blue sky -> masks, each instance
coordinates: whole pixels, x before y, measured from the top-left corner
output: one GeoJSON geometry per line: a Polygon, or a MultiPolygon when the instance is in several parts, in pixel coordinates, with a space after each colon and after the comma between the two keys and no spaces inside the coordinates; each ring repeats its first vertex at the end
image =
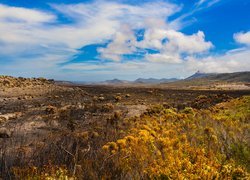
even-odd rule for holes
{"type": "Polygon", "coordinates": [[[33,77],[45,77],[63,80],[86,81],[101,81],[114,78],[133,80],[140,77],[169,78],[173,77],[182,78],[190,75],[198,70],[206,72],[225,72],[250,71],[250,1],[242,0],[170,0],[166,1],[128,0],[107,1],[103,0],[35,0],[0,0],[0,74],[16,76],[33,77]]]}

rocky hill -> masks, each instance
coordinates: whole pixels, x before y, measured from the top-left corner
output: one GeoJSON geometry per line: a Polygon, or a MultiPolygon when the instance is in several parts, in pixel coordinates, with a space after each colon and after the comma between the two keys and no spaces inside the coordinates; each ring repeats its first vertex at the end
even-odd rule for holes
{"type": "Polygon", "coordinates": [[[186,80],[190,80],[199,78],[203,78],[213,75],[217,75],[214,73],[206,73],[199,71],[196,72],[196,73],[192,75],[185,79],[186,80]]]}
{"type": "Polygon", "coordinates": [[[199,79],[204,81],[208,80],[209,81],[218,81],[235,82],[245,82],[249,83],[250,81],[250,71],[243,72],[225,73],[203,73],[199,71],[196,72],[196,73],[185,79],[186,80],[199,80],[199,79]]]}

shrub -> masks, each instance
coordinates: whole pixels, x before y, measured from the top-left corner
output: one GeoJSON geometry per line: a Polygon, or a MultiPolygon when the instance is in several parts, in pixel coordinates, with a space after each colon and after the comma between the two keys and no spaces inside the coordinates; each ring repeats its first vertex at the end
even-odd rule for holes
{"type": "Polygon", "coordinates": [[[118,102],[122,100],[122,97],[118,95],[113,98],[118,102]]]}
{"type": "Polygon", "coordinates": [[[30,167],[26,167],[24,168],[20,167],[16,167],[12,168],[12,171],[14,175],[15,179],[49,179],[66,180],[66,179],[70,180],[74,180],[75,178],[71,176],[65,166],[57,166],[49,164],[49,165],[41,167],[43,168],[38,168],[34,166],[30,167]]]}

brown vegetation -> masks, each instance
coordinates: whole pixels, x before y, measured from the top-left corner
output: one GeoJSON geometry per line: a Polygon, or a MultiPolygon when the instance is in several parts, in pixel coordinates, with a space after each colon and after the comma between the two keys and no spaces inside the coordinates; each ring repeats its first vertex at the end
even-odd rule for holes
{"type": "Polygon", "coordinates": [[[0,157],[0,178],[7,179],[13,178],[20,179],[105,179],[197,179],[201,178],[208,179],[249,179],[250,164],[249,133],[250,106],[249,91],[215,91],[171,90],[144,88],[120,88],[87,86],[79,87],[59,87],[56,86],[50,91],[40,96],[35,95],[31,98],[21,99],[11,96],[0,97],[0,146],[1,150],[0,157]]]}

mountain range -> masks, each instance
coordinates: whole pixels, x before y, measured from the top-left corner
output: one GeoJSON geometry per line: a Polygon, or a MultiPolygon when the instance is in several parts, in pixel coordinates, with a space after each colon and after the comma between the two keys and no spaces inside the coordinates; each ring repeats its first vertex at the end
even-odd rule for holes
{"type": "Polygon", "coordinates": [[[226,82],[233,83],[235,82],[250,83],[250,71],[243,72],[225,73],[206,73],[199,71],[197,71],[197,72],[188,77],[184,79],[172,78],[163,78],[159,79],[155,78],[139,78],[133,81],[123,80],[117,79],[117,78],[100,82],[90,83],[78,81],[55,81],[56,84],[72,85],[73,84],[89,84],[110,85],[133,85],[162,84],[192,84],[207,84],[217,82],[226,82]]]}
{"type": "Polygon", "coordinates": [[[171,79],[164,78],[160,79],[152,78],[139,78],[133,81],[122,80],[116,79],[108,80],[98,83],[99,84],[156,84],[172,82],[178,81],[180,79],[174,78],[169,78],[171,79]]]}
{"type": "Polygon", "coordinates": [[[150,84],[157,84],[178,83],[195,83],[199,82],[205,84],[205,83],[218,82],[240,82],[249,83],[250,81],[250,73],[249,71],[245,72],[223,73],[204,73],[200,71],[197,71],[197,72],[190,76],[184,79],[170,78],[169,79],[165,78],[160,79],[152,78],[139,78],[134,81],[121,80],[117,79],[109,80],[104,81],[98,84],[116,85],[123,84],[150,84]]]}

